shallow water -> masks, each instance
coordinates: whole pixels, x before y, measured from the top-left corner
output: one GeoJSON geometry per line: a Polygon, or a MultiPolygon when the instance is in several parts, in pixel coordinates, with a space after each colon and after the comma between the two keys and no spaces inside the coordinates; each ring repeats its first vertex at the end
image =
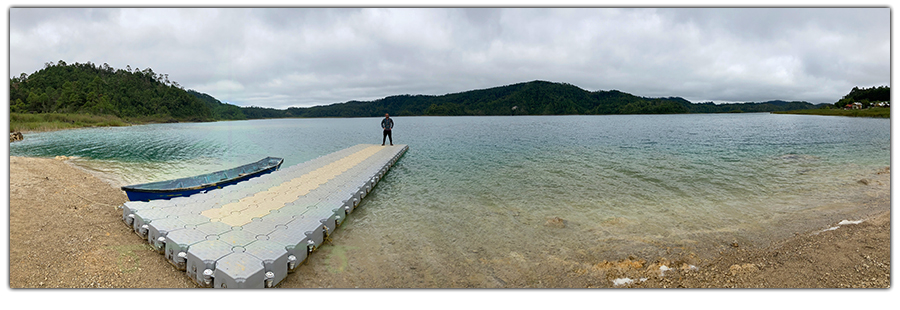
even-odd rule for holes
{"type": "MultiPolygon", "coordinates": [[[[633,254],[655,255],[670,247],[695,249],[726,239],[752,240],[762,232],[787,228],[777,226],[780,217],[837,203],[846,203],[850,197],[840,190],[890,164],[890,120],[881,119],[759,114],[704,114],[698,115],[659,115],[488,117],[395,117],[394,143],[408,144],[411,148],[338,231],[345,236],[340,245],[371,255],[389,247],[392,254],[419,257],[436,265],[457,260],[474,250],[529,261],[553,248],[556,253],[614,259],[633,254]],[[547,220],[561,218],[566,228],[547,220]],[[371,242],[384,244],[376,251],[371,242]]],[[[101,173],[116,186],[182,177],[228,168],[270,156],[284,157],[284,168],[360,143],[377,143],[381,138],[378,118],[347,119],[287,119],[134,126],[123,128],[94,128],[35,134],[9,146],[13,156],[77,156],[76,164],[101,173]]]]}

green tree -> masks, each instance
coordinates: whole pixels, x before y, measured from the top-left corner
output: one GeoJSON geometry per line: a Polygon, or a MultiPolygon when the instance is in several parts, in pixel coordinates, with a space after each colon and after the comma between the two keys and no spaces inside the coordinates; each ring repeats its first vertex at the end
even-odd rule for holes
{"type": "Polygon", "coordinates": [[[143,70],[132,70],[128,65],[126,70],[114,69],[105,64],[99,67],[91,63],[80,63],[68,64],[61,60],[56,63],[48,62],[44,68],[30,75],[24,74],[10,79],[10,102],[22,101],[24,105],[17,106],[17,111],[39,113],[53,112],[98,113],[115,115],[121,117],[132,117],[158,115],[184,120],[211,120],[213,116],[210,108],[201,100],[189,95],[182,89],[166,84],[162,75],[157,74],[149,67],[143,70]]]}

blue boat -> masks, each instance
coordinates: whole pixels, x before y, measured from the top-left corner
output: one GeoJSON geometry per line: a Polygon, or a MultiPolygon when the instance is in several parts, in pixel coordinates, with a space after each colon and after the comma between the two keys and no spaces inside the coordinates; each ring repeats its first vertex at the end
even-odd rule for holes
{"type": "Polygon", "coordinates": [[[186,196],[230,185],[277,170],[283,162],[283,158],[268,157],[259,161],[230,169],[196,176],[164,181],[125,186],[121,188],[127,195],[130,201],[146,201],[186,196]]]}

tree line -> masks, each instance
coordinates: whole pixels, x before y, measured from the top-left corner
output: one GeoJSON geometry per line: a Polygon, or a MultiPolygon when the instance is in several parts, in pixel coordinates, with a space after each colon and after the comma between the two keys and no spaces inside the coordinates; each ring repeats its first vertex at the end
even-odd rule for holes
{"type": "Polygon", "coordinates": [[[571,84],[542,81],[533,81],[497,87],[436,96],[422,95],[398,95],[372,101],[357,101],[305,108],[288,108],[287,112],[292,116],[309,117],[377,117],[388,113],[392,115],[405,116],[431,115],[436,116],[487,115],[555,115],[648,114],[717,113],[752,112],[767,112],[814,108],[812,103],[797,101],[788,102],[784,101],[751,102],[736,104],[693,103],[680,97],[650,98],[637,96],[616,90],[604,91],[587,91],[571,84]]]}
{"type": "MultiPolygon", "coordinates": [[[[620,114],[652,114],[766,112],[814,108],[812,104],[805,102],[770,101],[766,102],[733,104],[693,103],[679,97],[652,98],[637,96],[616,90],[604,91],[587,91],[571,84],[542,81],[535,81],[442,95],[397,95],[371,101],[355,101],[303,108],[276,109],[261,107],[242,107],[222,102],[212,96],[192,90],[186,90],[176,82],[169,80],[168,75],[155,73],[151,68],[140,69],[136,68],[115,69],[106,64],[79,63],[67,64],[61,60],[56,63],[46,63],[42,69],[30,75],[24,74],[10,79],[10,108],[13,113],[82,113],[100,115],[113,115],[124,118],[147,116],[170,117],[178,121],[199,121],[302,117],[378,117],[387,113],[398,116],[525,115],[620,114]]],[[[851,98],[877,93],[880,97],[883,90],[853,89],[851,98]]]]}
{"type": "Polygon", "coordinates": [[[608,91],[589,92],[570,84],[541,81],[534,81],[497,87],[436,96],[426,95],[406,95],[392,96],[368,102],[352,101],[351,102],[306,108],[289,108],[292,114],[307,117],[321,117],[380,116],[386,113],[401,116],[425,115],[434,116],[489,115],[560,115],[583,114],[654,114],[689,113],[688,109],[682,104],[687,100],[679,98],[650,98],[640,97],[614,90],[608,91]]]}
{"type": "Polygon", "coordinates": [[[209,107],[196,97],[189,94],[176,82],[170,81],[167,74],[157,74],[149,67],[142,70],[128,66],[124,69],[115,69],[106,64],[81,63],[67,64],[61,60],[56,63],[49,62],[40,70],[30,75],[23,73],[19,76],[10,79],[10,110],[15,113],[83,113],[101,115],[114,115],[120,117],[165,116],[184,121],[204,121],[216,119],[209,107]]]}
{"type": "Polygon", "coordinates": [[[834,103],[834,106],[838,108],[844,108],[847,104],[852,104],[856,102],[860,102],[864,108],[868,108],[872,103],[890,101],[890,87],[886,86],[873,87],[869,88],[863,88],[855,87],[846,95],[841,99],[834,103]]]}

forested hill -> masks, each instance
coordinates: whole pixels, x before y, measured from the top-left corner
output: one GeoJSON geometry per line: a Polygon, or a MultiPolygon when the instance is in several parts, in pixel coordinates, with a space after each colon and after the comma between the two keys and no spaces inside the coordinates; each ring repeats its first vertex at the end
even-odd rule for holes
{"type": "Polygon", "coordinates": [[[587,91],[571,84],[542,81],[535,81],[442,95],[398,95],[371,101],[356,101],[304,108],[289,108],[284,110],[258,107],[241,107],[221,102],[212,96],[183,88],[176,82],[168,80],[168,75],[155,73],[150,69],[114,69],[105,64],[98,66],[92,63],[70,64],[60,61],[56,63],[47,63],[44,68],[29,76],[25,74],[10,79],[10,106],[13,113],[83,113],[133,118],[152,116],[156,119],[168,119],[178,121],[196,121],[299,117],[378,117],[387,113],[397,116],[436,115],[561,115],[584,114],[663,114],[686,113],[764,112],[814,108],[811,103],[777,101],[719,105],[708,103],[695,104],[679,97],[654,98],[642,97],[615,90],[605,91],[587,91]]]}
{"type": "Polygon", "coordinates": [[[834,104],[837,108],[842,108],[847,105],[856,102],[862,102],[866,107],[870,103],[875,102],[890,101],[890,87],[886,86],[878,86],[880,87],[862,88],[854,87],[848,94],[834,104]]]}
{"type": "Polygon", "coordinates": [[[541,81],[523,83],[438,96],[420,95],[401,95],[365,102],[357,101],[306,108],[288,108],[289,115],[307,117],[370,117],[381,116],[387,113],[400,116],[413,115],[556,115],[579,114],[658,114],[691,113],[760,112],[781,111],[799,109],[809,109],[815,106],[807,102],[767,101],[769,102],[719,105],[711,103],[694,104],[680,97],[653,98],[641,97],[615,90],[607,91],[588,91],[570,84],[541,81]]]}
{"type": "Polygon", "coordinates": [[[392,96],[368,102],[353,101],[345,103],[307,108],[289,108],[288,111],[293,115],[308,117],[382,116],[386,113],[399,116],[410,115],[553,115],[576,114],[646,114],[689,113],[688,108],[684,105],[691,103],[681,98],[645,98],[617,91],[607,91],[589,92],[570,84],[541,81],[533,81],[524,83],[436,96],[424,95],[406,95],[392,96]]]}
{"type": "Polygon", "coordinates": [[[220,120],[243,120],[247,118],[244,112],[244,108],[238,106],[220,102],[219,100],[207,94],[188,89],[187,92],[205,103],[207,107],[209,107],[215,119],[220,120]]]}
{"type": "Polygon", "coordinates": [[[241,108],[233,105],[224,104],[207,95],[185,90],[176,82],[168,80],[168,74],[158,74],[147,68],[143,70],[135,69],[115,69],[106,64],[79,63],[67,64],[62,60],[57,63],[46,63],[42,69],[30,75],[23,73],[19,76],[10,79],[10,110],[14,113],[82,113],[98,115],[113,115],[124,118],[153,117],[157,119],[180,121],[207,121],[225,119],[244,119],[241,108]]]}

